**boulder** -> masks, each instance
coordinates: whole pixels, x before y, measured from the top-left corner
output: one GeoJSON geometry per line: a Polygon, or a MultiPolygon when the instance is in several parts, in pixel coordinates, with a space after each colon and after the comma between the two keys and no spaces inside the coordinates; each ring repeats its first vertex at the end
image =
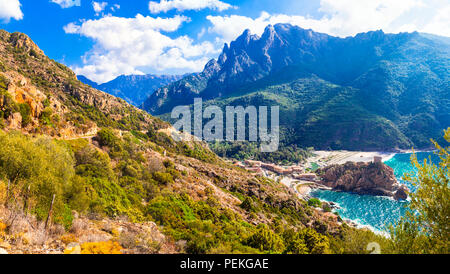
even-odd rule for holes
{"type": "Polygon", "coordinates": [[[399,189],[395,192],[394,197],[395,200],[406,200],[408,197],[409,190],[405,185],[401,185],[399,189]]]}
{"type": "Polygon", "coordinates": [[[370,195],[394,197],[397,192],[399,198],[403,198],[408,189],[401,188],[401,186],[397,181],[392,168],[382,163],[359,163],[349,162],[342,165],[332,165],[316,171],[320,178],[320,183],[337,191],[351,192],[364,195],[370,195]]]}

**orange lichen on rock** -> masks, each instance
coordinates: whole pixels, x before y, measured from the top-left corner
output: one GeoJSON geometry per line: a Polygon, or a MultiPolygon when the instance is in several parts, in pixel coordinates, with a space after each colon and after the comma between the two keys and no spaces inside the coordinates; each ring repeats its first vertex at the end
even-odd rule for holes
{"type": "Polygon", "coordinates": [[[63,252],[66,254],[122,254],[122,248],[119,243],[111,241],[106,241],[108,242],[93,242],[83,243],[81,246],[79,245],[69,248],[68,248],[63,252]]]}

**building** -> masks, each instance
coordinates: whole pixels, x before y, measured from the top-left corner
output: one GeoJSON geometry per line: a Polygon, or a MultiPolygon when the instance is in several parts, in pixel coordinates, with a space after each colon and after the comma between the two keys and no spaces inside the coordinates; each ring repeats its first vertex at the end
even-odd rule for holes
{"type": "Polygon", "coordinates": [[[300,166],[293,166],[295,167],[291,167],[293,173],[302,173],[304,172],[304,168],[300,166]]]}
{"type": "Polygon", "coordinates": [[[295,175],[294,178],[298,180],[311,181],[316,181],[318,178],[316,174],[314,173],[305,173],[303,174],[295,175]]]}
{"type": "Polygon", "coordinates": [[[378,156],[374,156],[374,163],[382,163],[382,157],[378,156]]]}

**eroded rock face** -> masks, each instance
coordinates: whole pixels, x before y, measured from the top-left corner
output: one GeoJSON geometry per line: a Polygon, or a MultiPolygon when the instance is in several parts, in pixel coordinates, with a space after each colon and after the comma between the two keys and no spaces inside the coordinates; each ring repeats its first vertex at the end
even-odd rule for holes
{"type": "Polygon", "coordinates": [[[349,162],[343,165],[333,165],[322,169],[318,171],[322,184],[339,191],[350,192],[366,195],[372,195],[393,197],[396,199],[406,199],[408,190],[407,187],[398,183],[395,176],[392,168],[382,163],[357,163],[349,162]]]}
{"type": "Polygon", "coordinates": [[[399,189],[395,192],[394,197],[394,199],[399,200],[406,200],[408,197],[409,190],[405,185],[401,185],[399,189]]]}

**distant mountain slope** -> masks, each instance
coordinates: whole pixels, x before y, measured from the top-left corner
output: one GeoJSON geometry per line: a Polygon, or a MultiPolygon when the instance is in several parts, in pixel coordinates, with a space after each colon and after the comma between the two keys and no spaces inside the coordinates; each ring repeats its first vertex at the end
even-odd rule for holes
{"type": "Polygon", "coordinates": [[[96,89],[99,89],[99,84],[93,81],[82,75],[77,75],[77,79],[83,83],[88,85],[96,89]]]}
{"type": "Polygon", "coordinates": [[[191,75],[158,90],[142,106],[153,114],[162,114],[170,112],[174,106],[193,102],[193,98],[198,97],[220,104],[255,103],[255,98],[265,103],[270,102],[281,106],[282,125],[292,133],[288,138],[292,144],[327,149],[379,150],[416,147],[423,148],[429,146],[429,138],[440,138],[443,129],[450,126],[450,45],[448,38],[418,33],[387,34],[379,31],[358,34],[354,37],[338,38],[285,24],[278,24],[274,26],[268,26],[261,37],[252,34],[247,30],[229,46],[225,45],[222,53],[217,60],[211,60],[200,74],[191,75]]]}
{"type": "Polygon", "coordinates": [[[80,81],[93,87],[123,99],[135,106],[139,106],[156,90],[161,87],[181,79],[184,76],[178,75],[150,75],[130,75],[128,76],[122,75],[111,81],[100,85],[83,76],[77,76],[80,81]]]}

